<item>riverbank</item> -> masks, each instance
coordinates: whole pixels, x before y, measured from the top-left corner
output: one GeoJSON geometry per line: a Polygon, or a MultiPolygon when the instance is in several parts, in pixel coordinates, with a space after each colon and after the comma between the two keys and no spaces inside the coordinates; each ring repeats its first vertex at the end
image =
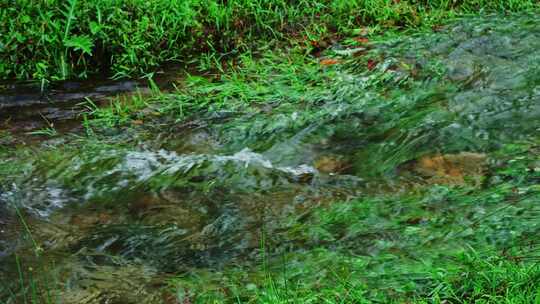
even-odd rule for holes
{"type": "Polygon", "coordinates": [[[365,31],[379,33],[389,30],[437,26],[459,15],[472,13],[509,12],[538,10],[538,2],[533,0],[507,1],[502,0],[430,1],[397,1],[375,0],[335,1],[312,1],[295,4],[288,1],[260,1],[256,2],[239,0],[222,2],[213,0],[168,1],[164,0],[154,1],[21,1],[0,4],[0,32],[6,34],[0,36],[0,79],[12,79],[59,80],[83,78],[96,73],[116,77],[128,77],[151,76],[161,66],[171,62],[178,62],[205,70],[212,68],[247,51],[255,51],[267,48],[281,48],[300,45],[306,53],[318,52],[325,49],[335,41],[365,31]]]}

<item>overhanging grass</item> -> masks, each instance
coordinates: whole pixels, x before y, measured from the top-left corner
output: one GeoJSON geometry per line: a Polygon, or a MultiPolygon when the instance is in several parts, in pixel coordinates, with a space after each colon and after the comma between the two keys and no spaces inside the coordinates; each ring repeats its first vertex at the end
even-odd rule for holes
{"type": "Polygon", "coordinates": [[[212,0],[158,0],[154,1],[132,0],[101,0],[97,1],[61,0],[13,0],[0,5],[0,78],[37,79],[60,79],[84,77],[93,72],[99,72],[120,77],[146,74],[165,62],[174,61],[189,62],[190,55],[205,52],[224,54],[233,54],[256,46],[260,38],[305,40],[308,45],[329,33],[348,34],[365,25],[388,27],[402,26],[406,27],[427,26],[436,24],[456,14],[483,11],[514,11],[532,9],[538,6],[538,0],[471,0],[459,1],[441,0],[435,1],[345,0],[289,1],[261,0],[257,1],[241,0],[226,1],[212,0]]]}

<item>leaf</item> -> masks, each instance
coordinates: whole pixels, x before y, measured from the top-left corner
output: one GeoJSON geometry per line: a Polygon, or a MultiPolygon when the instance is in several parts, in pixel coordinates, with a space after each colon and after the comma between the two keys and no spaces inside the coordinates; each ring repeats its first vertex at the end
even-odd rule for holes
{"type": "Polygon", "coordinates": [[[93,35],[94,35],[99,32],[101,31],[102,27],[101,25],[93,21],[91,22],[90,23],[90,30],[93,35]]]}
{"type": "Polygon", "coordinates": [[[354,35],[367,36],[369,33],[370,32],[368,28],[364,27],[365,28],[361,28],[353,29],[352,34],[354,35]]]}
{"type": "Polygon", "coordinates": [[[74,36],[64,41],[65,46],[69,48],[72,48],[77,51],[80,50],[84,53],[89,54],[87,55],[92,55],[92,49],[94,45],[92,39],[85,35],[83,36],[74,36]]]}
{"type": "Polygon", "coordinates": [[[372,59],[369,59],[367,63],[367,68],[371,71],[375,69],[378,64],[378,62],[372,59]]]}
{"type": "Polygon", "coordinates": [[[369,39],[365,37],[354,37],[356,38],[352,38],[357,42],[362,44],[366,44],[369,43],[369,39]]]}
{"type": "Polygon", "coordinates": [[[29,23],[31,22],[31,18],[27,15],[25,15],[21,17],[21,23],[29,23]]]}
{"type": "Polygon", "coordinates": [[[327,59],[322,59],[320,62],[321,65],[325,66],[334,65],[340,63],[339,60],[330,58],[325,58],[327,59]]]}
{"type": "Polygon", "coordinates": [[[13,35],[19,43],[23,43],[25,41],[25,37],[20,33],[19,32],[15,32],[13,35]]]}

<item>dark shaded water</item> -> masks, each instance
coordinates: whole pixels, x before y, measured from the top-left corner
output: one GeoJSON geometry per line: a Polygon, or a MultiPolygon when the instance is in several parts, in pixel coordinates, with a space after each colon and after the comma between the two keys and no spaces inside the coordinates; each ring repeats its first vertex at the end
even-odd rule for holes
{"type": "Polygon", "coordinates": [[[6,129],[13,131],[29,131],[47,127],[52,123],[62,128],[62,125],[73,126],[70,122],[78,119],[78,114],[85,110],[83,104],[87,98],[97,102],[102,101],[107,97],[122,93],[134,92],[138,89],[144,90],[145,86],[138,82],[130,81],[112,83],[104,81],[82,82],[69,82],[54,84],[43,90],[39,83],[12,83],[0,84],[0,120],[6,129]]]}
{"type": "MultiPolygon", "coordinates": [[[[29,132],[53,126],[57,131],[64,132],[73,131],[80,126],[81,114],[88,111],[89,100],[96,105],[107,105],[111,100],[120,96],[128,96],[135,93],[146,95],[150,93],[151,85],[147,79],[135,80],[124,80],[114,81],[104,78],[94,77],[83,81],[58,81],[42,86],[40,82],[0,82],[0,130],[8,130],[15,133],[29,132]]],[[[154,84],[161,90],[170,90],[183,76],[184,70],[179,67],[169,67],[153,79],[154,84]]]]}

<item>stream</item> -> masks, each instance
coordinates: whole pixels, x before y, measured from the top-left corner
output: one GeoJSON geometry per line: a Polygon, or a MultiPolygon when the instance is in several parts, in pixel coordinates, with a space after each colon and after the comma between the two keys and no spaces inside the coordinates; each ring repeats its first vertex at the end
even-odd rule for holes
{"type": "MultiPolygon", "coordinates": [[[[220,270],[229,265],[255,260],[260,254],[263,240],[270,255],[285,251],[294,252],[317,246],[333,248],[334,244],[308,243],[288,238],[294,222],[302,222],[318,209],[361,197],[405,193],[420,187],[438,184],[454,186],[481,185],[490,162],[490,153],[509,143],[526,140],[537,140],[540,130],[540,19],[533,14],[461,20],[437,32],[412,35],[376,44],[370,52],[379,62],[375,69],[362,69],[360,59],[346,57],[344,66],[322,94],[302,104],[280,104],[198,115],[181,127],[171,124],[145,131],[126,144],[112,140],[105,144],[90,140],[82,145],[70,145],[70,133],[81,133],[79,112],[86,97],[106,104],[109,97],[145,89],[141,81],[56,83],[44,94],[36,84],[5,84],[0,86],[0,121],[3,131],[22,134],[54,124],[61,132],[60,138],[33,140],[34,149],[53,146],[56,150],[30,161],[0,186],[0,282],[16,282],[0,293],[0,298],[11,299],[8,290],[16,290],[20,261],[27,267],[45,270],[30,275],[45,278],[58,287],[63,303],[165,303],[167,279],[198,269],[220,270]]],[[[362,254],[378,254],[373,244],[366,247],[362,254]]]]}

